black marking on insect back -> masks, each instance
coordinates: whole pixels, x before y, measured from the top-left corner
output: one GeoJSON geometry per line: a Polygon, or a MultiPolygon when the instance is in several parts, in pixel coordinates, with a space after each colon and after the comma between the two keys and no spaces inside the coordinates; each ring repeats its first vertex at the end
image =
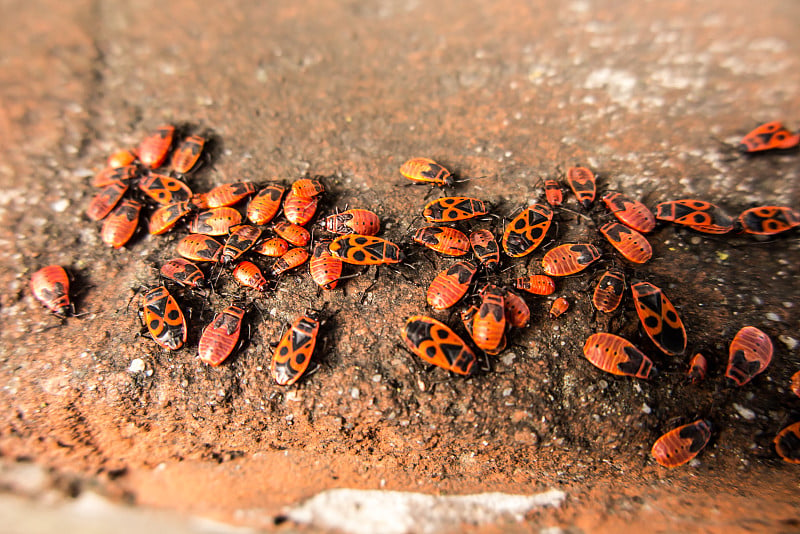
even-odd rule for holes
{"type": "Polygon", "coordinates": [[[576,258],[576,262],[581,265],[586,265],[592,263],[597,257],[597,255],[593,249],[594,247],[587,245],[575,245],[571,247],[571,251],[578,252],[579,256],[576,258]]]}
{"type": "Polygon", "coordinates": [[[478,316],[479,318],[484,319],[490,315],[496,322],[500,322],[504,317],[504,310],[503,306],[493,303],[483,303],[479,309],[478,316]]]}
{"type": "Polygon", "coordinates": [[[793,432],[788,431],[782,434],[777,441],[777,445],[780,451],[785,457],[795,461],[800,461],[800,436],[793,432]]]}
{"type": "Polygon", "coordinates": [[[622,350],[628,358],[627,361],[618,363],[617,368],[619,371],[631,376],[641,375],[640,376],[648,377],[652,369],[652,362],[640,351],[634,347],[630,346],[626,346],[622,350]]]}
{"type": "Polygon", "coordinates": [[[428,169],[420,172],[421,175],[432,180],[434,180],[444,171],[443,167],[435,163],[428,163],[428,169]]]}
{"type": "Polygon", "coordinates": [[[150,321],[149,326],[150,330],[152,331],[156,331],[158,330],[161,323],[160,319],[156,318],[155,318],[150,321]]]}
{"type": "Polygon", "coordinates": [[[469,282],[472,278],[475,272],[473,265],[461,263],[456,263],[449,268],[446,275],[452,276],[456,276],[458,284],[464,284],[469,282]]]}
{"type": "Polygon", "coordinates": [[[661,322],[659,318],[652,315],[650,315],[645,318],[644,323],[648,330],[652,330],[657,328],[661,322]]]}
{"type": "Polygon", "coordinates": [[[169,321],[174,323],[176,321],[180,318],[180,311],[177,309],[172,309],[167,313],[166,317],[169,321]]]}
{"type": "Polygon", "coordinates": [[[687,440],[691,440],[691,443],[689,447],[690,452],[695,453],[702,449],[706,444],[708,437],[706,429],[699,426],[700,422],[683,428],[679,431],[678,436],[682,439],[687,440]]]}
{"type": "Polygon", "coordinates": [[[441,343],[439,347],[441,351],[447,360],[449,365],[452,366],[457,361],[459,356],[463,350],[464,346],[460,344],[450,343],[441,343]]]}
{"type": "Polygon", "coordinates": [[[434,325],[431,323],[417,320],[408,324],[406,328],[407,339],[416,347],[418,347],[424,342],[432,339],[431,330],[434,325]]]}
{"type": "Polygon", "coordinates": [[[730,359],[730,368],[728,372],[730,378],[740,385],[744,384],[751,379],[754,375],[758,373],[761,368],[761,362],[757,360],[750,361],[746,359],[744,351],[740,349],[734,352],[734,354],[730,359]]]}

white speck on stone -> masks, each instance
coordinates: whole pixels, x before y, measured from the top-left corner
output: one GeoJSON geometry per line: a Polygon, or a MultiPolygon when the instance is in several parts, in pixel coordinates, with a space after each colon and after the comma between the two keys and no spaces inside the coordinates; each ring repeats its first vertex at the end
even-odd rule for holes
{"type": "Polygon", "coordinates": [[[779,322],[783,319],[777,314],[773,312],[769,312],[765,314],[766,319],[767,319],[774,322],[779,322]]]}
{"type": "Polygon", "coordinates": [[[789,301],[782,302],[782,304],[783,307],[788,309],[793,307],[794,305],[794,303],[789,301]]]}
{"type": "Polygon", "coordinates": [[[335,489],[322,492],[286,513],[290,520],[320,529],[334,529],[353,534],[369,534],[380,532],[384,534],[435,533],[450,529],[459,524],[482,525],[504,519],[520,521],[534,509],[546,507],[559,507],[566,498],[566,493],[557,489],[533,495],[515,495],[500,493],[489,493],[454,496],[442,496],[408,492],[369,490],[335,489]]]}
{"type": "Polygon", "coordinates": [[[500,359],[504,365],[508,366],[512,365],[516,357],[516,354],[512,353],[509,352],[500,357],[500,359]]]}
{"type": "Polygon", "coordinates": [[[358,399],[360,395],[360,392],[358,388],[353,388],[350,390],[350,394],[353,399],[358,399]]]}
{"type": "Polygon", "coordinates": [[[652,411],[651,407],[645,403],[643,403],[641,410],[644,414],[650,414],[652,411]]]}
{"type": "Polygon", "coordinates": [[[372,376],[372,381],[378,383],[382,380],[382,376],[380,374],[376,374],[372,376]]]}
{"type": "Polygon", "coordinates": [[[132,360],[128,369],[128,372],[133,373],[138,373],[144,371],[146,366],[144,360],[140,358],[136,358],[132,360]]]}
{"type": "Polygon", "coordinates": [[[744,419],[749,421],[754,420],[756,416],[755,412],[751,410],[736,403],[734,403],[733,406],[740,416],[744,419]]]}
{"type": "Polygon", "coordinates": [[[779,335],[778,338],[789,350],[795,350],[800,343],[797,339],[790,336],[784,335],[779,335]]]}
{"type": "Polygon", "coordinates": [[[506,397],[510,396],[513,390],[513,389],[509,387],[510,388],[505,388],[502,393],[503,398],[504,397],[506,397]]]}

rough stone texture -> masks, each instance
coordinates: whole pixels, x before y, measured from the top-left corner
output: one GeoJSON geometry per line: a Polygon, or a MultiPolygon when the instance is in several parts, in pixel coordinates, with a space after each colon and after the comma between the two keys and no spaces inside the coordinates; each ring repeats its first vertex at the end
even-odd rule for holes
{"type": "MultiPolygon", "coordinates": [[[[158,263],[171,256],[184,228],[162,237],[141,236],[121,252],[106,249],[84,211],[94,192],[88,182],[114,149],[133,145],[162,121],[186,123],[217,136],[212,163],[189,180],[196,192],[232,179],[291,181],[306,172],[328,176],[324,213],[346,205],[376,210],[389,239],[410,243],[408,227],[424,203],[426,188],[404,187],[396,168],[410,156],[431,156],[467,179],[456,191],[488,200],[504,216],[541,196],[541,179],[580,161],[599,172],[601,191],[623,191],[651,205],[690,196],[715,201],[732,214],[758,203],[799,206],[797,151],[746,159],[732,150],[739,138],[760,122],[777,119],[800,129],[800,3],[792,0],[679,2],[522,2],[310,1],[299,4],[156,2],[6,2],[0,23],[0,281],[0,453],[7,462],[36,462],[52,475],[45,485],[73,495],[90,488],[110,498],[266,529],[291,506],[329,488],[387,489],[449,494],[496,492],[529,495],[556,488],[570,495],[563,507],[528,514],[520,532],[560,526],[568,531],[615,531],[623,527],[713,531],[797,529],[797,467],[778,460],[770,442],[777,431],[800,417],[800,401],[789,392],[789,378],[800,366],[797,351],[776,340],[797,337],[800,251],[796,233],[767,242],[739,237],[709,237],[666,225],[651,235],[655,258],[629,273],[663,287],[687,324],[689,346],[686,357],[665,357],[641,333],[629,297],[620,315],[599,318],[588,301],[593,275],[558,280],[558,293],[573,300],[568,313],[553,322],[546,317],[549,301],[529,297],[534,323],[486,370],[467,380],[425,367],[397,347],[402,320],[424,309],[424,288],[449,259],[415,257],[415,285],[396,273],[382,270],[373,289],[371,274],[347,281],[341,289],[320,296],[307,275],[285,277],[277,291],[255,299],[248,345],[218,369],[206,368],[194,356],[201,327],[239,291],[228,282],[204,309],[199,296],[182,296],[196,311],[187,349],[167,354],[140,333],[131,291],[155,282],[158,263]],[[274,385],[268,374],[270,345],[297,313],[324,305],[335,314],[324,330],[314,373],[289,390],[274,385]],[[648,383],[602,374],[580,355],[584,339],[600,329],[619,332],[652,355],[663,374],[648,383]],[[760,327],[775,341],[775,358],[767,371],[743,388],[729,389],[722,378],[730,339],[745,324],[760,327]],[[651,445],[663,432],[697,417],[708,417],[716,428],[710,445],[691,464],[668,472],[648,457],[651,445]],[[27,289],[31,272],[48,263],[63,263],[73,274],[74,299],[81,316],[61,322],[45,313],[27,289]],[[683,379],[688,359],[698,349],[709,357],[710,378],[694,387],[683,379]],[[143,372],[129,370],[137,357],[145,363],[143,372]]],[[[590,240],[614,256],[594,227],[608,216],[596,205],[589,220],[563,210],[558,216],[557,242],[590,240]]],[[[524,263],[507,261],[502,281],[527,272],[524,263]]],[[[535,273],[542,251],[535,251],[528,269],[535,273]]]]}

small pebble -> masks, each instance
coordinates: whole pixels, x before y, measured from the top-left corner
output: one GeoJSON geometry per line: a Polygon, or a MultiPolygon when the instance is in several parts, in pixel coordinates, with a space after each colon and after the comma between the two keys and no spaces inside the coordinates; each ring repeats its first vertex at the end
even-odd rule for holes
{"type": "Polygon", "coordinates": [[[141,372],[145,370],[145,363],[143,359],[139,358],[134,358],[136,359],[132,360],[128,369],[128,372],[133,373],[137,373],[141,372]]]}
{"type": "Polygon", "coordinates": [[[753,420],[756,416],[755,412],[751,410],[736,403],[734,403],[733,406],[742,418],[749,421],[753,420]]]}
{"type": "Polygon", "coordinates": [[[765,314],[765,317],[769,320],[774,322],[778,322],[782,321],[781,317],[777,314],[773,312],[769,312],[765,314]]]}

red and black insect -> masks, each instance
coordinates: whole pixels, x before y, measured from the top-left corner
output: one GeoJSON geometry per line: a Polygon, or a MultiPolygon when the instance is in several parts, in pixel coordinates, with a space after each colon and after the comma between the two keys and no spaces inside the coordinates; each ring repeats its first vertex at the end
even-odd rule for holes
{"type": "Polygon", "coordinates": [[[504,295],[502,290],[493,284],[488,284],[480,291],[481,297],[481,304],[473,320],[472,337],[478,347],[485,351],[495,351],[499,346],[504,338],[506,324],[504,295]]]}
{"type": "Polygon", "coordinates": [[[147,136],[140,144],[138,150],[138,156],[143,165],[150,168],[157,168],[162,166],[167,157],[172,144],[173,138],[175,131],[175,127],[171,125],[164,125],[157,128],[155,132],[147,136]]]}
{"type": "Polygon", "coordinates": [[[557,318],[568,310],[569,306],[569,301],[563,297],[559,297],[553,301],[550,310],[550,314],[551,318],[557,318]]]}
{"type": "Polygon", "coordinates": [[[231,228],[242,223],[242,216],[236,209],[228,207],[217,207],[198,213],[189,225],[190,232],[215,236],[219,236],[227,234],[231,228]]]}
{"type": "Polygon", "coordinates": [[[138,158],[137,151],[133,148],[126,149],[120,149],[110,155],[107,160],[107,167],[114,169],[130,165],[136,162],[138,158]]]}
{"type": "Polygon", "coordinates": [[[317,315],[310,312],[295,319],[278,344],[273,354],[271,362],[271,373],[278,384],[288,386],[294,384],[305,372],[310,362],[317,341],[320,324],[317,315]]]}
{"type": "Polygon", "coordinates": [[[289,249],[289,243],[281,237],[274,237],[263,241],[252,248],[253,252],[270,257],[279,257],[286,253],[289,249]]]}
{"type": "Polygon", "coordinates": [[[69,299],[69,278],[64,268],[58,265],[50,265],[40,269],[33,274],[31,278],[31,289],[36,299],[57,316],[64,318],[70,313],[71,307],[69,299]]]}
{"type": "Polygon", "coordinates": [[[353,234],[339,236],[334,239],[329,246],[330,252],[341,259],[344,263],[359,265],[370,265],[393,264],[401,262],[404,257],[399,247],[390,241],[374,236],[366,236],[353,234]]]}
{"type": "Polygon", "coordinates": [[[295,194],[292,189],[287,195],[284,201],[283,209],[285,218],[292,223],[302,226],[308,223],[315,215],[317,208],[319,197],[303,197],[295,194]]]}
{"type": "Polygon", "coordinates": [[[451,227],[428,226],[418,229],[413,238],[414,241],[442,254],[454,256],[460,256],[466,254],[470,249],[470,243],[468,238],[463,232],[451,227]]]}
{"type": "Polygon", "coordinates": [[[309,255],[308,251],[303,248],[296,247],[298,248],[292,248],[276,260],[272,267],[270,272],[271,276],[276,277],[287,271],[295,268],[303,264],[308,259],[309,255]]]}
{"type": "Polygon", "coordinates": [[[659,203],[656,207],[656,218],[662,220],[688,226],[697,231],[714,234],[722,234],[730,232],[734,227],[732,219],[718,206],[709,202],[692,199],[677,200],[659,203]]]}
{"type": "Polygon", "coordinates": [[[595,308],[605,313],[610,313],[617,309],[623,298],[625,287],[625,274],[619,269],[611,268],[602,275],[594,291],[592,300],[595,308]]]}
{"type": "Polygon", "coordinates": [[[230,356],[238,343],[242,324],[244,319],[245,310],[238,306],[232,305],[227,307],[215,316],[211,323],[204,328],[198,346],[198,351],[200,360],[212,366],[218,366],[230,356]]]}
{"type": "Polygon", "coordinates": [[[543,271],[547,274],[553,276],[565,276],[575,274],[582,271],[601,257],[600,251],[592,244],[584,243],[582,244],[564,244],[556,247],[548,251],[544,256],[542,260],[543,271]]]}
{"type": "Polygon", "coordinates": [[[324,193],[325,188],[321,181],[314,179],[304,178],[292,182],[291,191],[294,195],[305,198],[312,198],[324,193]]]}
{"type": "Polygon", "coordinates": [[[549,295],[555,292],[555,283],[553,279],[546,275],[528,275],[516,279],[514,286],[529,293],[537,295],[549,295]]]}
{"type": "Polygon", "coordinates": [[[476,198],[466,197],[442,197],[428,203],[423,210],[423,217],[429,222],[451,222],[469,219],[487,214],[488,212],[485,202],[476,198]]]}
{"type": "Polygon", "coordinates": [[[611,212],[623,223],[629,227],[643,233],[651,232],[655,227],[655,217],[651,210],[642,203],[632,199],[620,193],[610,193],[603,196],[602,200],[611,212]]]}
{"type": "Polygon", "coordinates": [[[776,451],[781,458],[787,462],[795,464],[800,464],[800,420],[781,430],[774,439],[776,451]]]}
{"type": "Polygon", "coordinates": [[[800,134],[793,135],[790,131],[786,129],[780,121],[773,121],[761,125],[756,128],[743,137],[738,147],[741,152],[750,153],[774,149],[787,149],[792,148],[800,144],[800,134]]]}
{"type": "Polygon", "coordinates": [[[499,265],[500,257],[499,246],[492,232],[486,229],[479,229],[471,233],[469,237],[470,245],[475,256],[487,272],[492,272],[496,270],[499,265]]]}
{"type": "Polygon", "coordinates": [[[148,227],[150,235],[159,235],[165,233],[173,228],[181,218],[188,214],[193,210],[189,202],[184,201],[166,205],[160,207],[151,214],[148,227]]]}
{"type": "Polygon", "coordinates": [[[148,291],[144,294],[142,319],[152,337],[157,344],[169,350],[179,350],[187,340],[187,327],[184,315],[175,299],[164,286],[159,286],[148,291]]]}
{"type": "Polygon", "coordinates": [[[437,274],[428,289],[426,298],[429,305],[433,308],[439,310],[446,309],[454,305],[465,295],[474,276],[477,270],[476,264],[466,261],[459,261],[450,266],[449,268],[437,274]]]}
{"type": "Polygon", "coordinates": [[[223,245],[208,235],[200,234],[191,234],[186,236],[178,243],[177,248],[178,254],[192,261],[202,261],[217,262],[219,261],[223,245]]]}
{"type": "Polygon", "coordinates": [[[279,236],[291,244],[300,247],[307,245],[311,237],[310,232],[301,226],[285,221],[280,221],[273,226],[274,232],[279,236]]]}
{"type": "Polygon", "coordinates": [[[207,285],[204,275],[200,268],[192,262],[182,258],[173,258],[163,264],[160,271],[163,276],[183,286],[188,286],[194,288],[201,288],[207,285]]]}
{"type": "Polygon", "coordinates": [[[204,137],[197,135],[189,135],[181,142],[173,153],[171,160],[171,167],[173,171],[178,174],[187,174],[195,167],[200,157],[206,142],[204,137]]]}
{"type": "Polygon", "coordinates": [[[519,295],[509,289],[505,289],[504,294],[504,310],[507,323],[516,328],[524,328],[528,326],[530,322],[530,310],[524,299],[519,295]]]}
{"type": "Polygon", "coordinates": [[[790,383],[792,392],[797,396],[800,397],[800,371],[797,371],[792,375],[790,383]]]}
{"type": "Polygon", "coordinates": [[[194,209],[200,210],[204,210],[209,208],[208,201],[208,192],[204,193],[197,193],[193,194],[189,202],[194,209]]]}
{"type": "Polygon", "coordinates": [[[690,381],[693,384],[699,383],[705,379],[707,371],[707,360],[701,353],[697,353],[692,357],[687,374],[690,381]]]}
{"type": "Polygon", "coordinates": [[[761,206],[748,209],[742,212],[737,219],[737,227],[743,232],[756,235],[775,235],[800,226],[800,212],[787,207],[775,206],[761,206]]]}
{"type": "Polygon", "coordinates": [[[88,217],[93,220],[98,221],[106,217],[122,198],[128,189],[128,185],[120,179],[106,186],[98,193],[92,199],[87,210],[88,217]]]}
{"type": "Polygon", "coordinates": [[[248,204],[246,215],[248,220],[254,224],[263,225],[268,223],[273,219],[280,209],[280,202],[285,190],[283,186],[275,184],[271,184],[262,189],[252,198],[248,204]]]}
{"type": "Polygon", "coordinates": [[[236,182],[218,185],[207,193],[206,200],[210,208],[214,208],[232,206],[255,192],[255,186],[249,182],[236,182]]]}
{"type": "Polygon", "coordinates": [[[590,207],[596,196],[596,179],[592,171],[584,167],[572,167],[568,169],[566,178],[569,185],[578,200],[586,210],[590,207]]]}
{"type": "Polygon", "coordinates": [[[768,335],[759,329],[751,326],[743,327],[736,335],[729,346],[729,358],[725,376],[738,386],[743,386],[760,373],[764,371],[771,361],[773,353],[773,345],[768,335]]]}
{"type": "Polygon", "coordinates": [[[545,197],[549,205],[555,207],[560,205],[563,201],[563,195],[560,184],[557,180],[550,178],[544,180],[544,185],[545,197]]]}
{"type": "Polygon", "coordinates": [[[617,375],[631,376],[646,379],[650,378],[652,372],[655,376],[656,371],[651,360],[630,342],[623,338],[609,333],[596,333],[588,337],[583,349],[585,357],[594,365],[604,371],[617,375]]]}
{"type": "Polygon", "coordinates": [[[362,209],[350,209],[343,212],[337,212],[327,217],[320,221],[320,226],[330,232],[338,234],[357,234],[371,236],[377,234],[380,229],[380,221],[378,216],[374,213],[368,210],[362,209]]]}
{"type": "Polygon", "coordinates": [[[101,232],[101,238],[104,243],[114,248],[119,248],[125,245],[135,233],[138,223],[141,206],[139,202],[128,199],[123,199],[120,203],[105,220],[101,232]]]}
{"type": "Polygon", "coordinates": [[[268,283],[261,270],[259,267],[250,261],[246,260],[239,262],[233,271],[233,278],[240,284],[262,292],[268,283]]]}
{"type": "Polygon", "coordinates": [[[462,338],[455,333],[445,324],[431,317],[416,315],[407,319],[403,329],[401,335],[409,350],[427,362],[455,373],[463,375],[470,375],[476,360],[476,356],[462,338]]]}
{"type": "Polygon", "coordinates": [[[682,354],[686,350],[687,339],[684,326],[675,308],[660,288],[648,282],[640,282],[632,285],[631,289],[639,319],[647,335],[660,350],[667,354],[674,355],[682,354]]]}
{"type": "Polygon", "coordinates": [[[614,221],[611,221],[601,226],[600,231],[614,247],[619,252],[628,260],[635,263],[642,264],[650,260],[652,256],[652,248],[649,242],[644,236],[634,229],[614,221]]]}
{"type": "Polygon", "coordinates": [[[400,168],[400,173],[406,178],[415,182],[428,184],[439,187],[452,187],[454,183],[452,175],[447,169],[429,158],[417,157],[405,162],[400,168]]]}
{"type": "Polygon", "coordinates": [[[124,167],[114,168],[107,168],[101,171],[93,178],[92,185],[94,187],[105,187],[119,181],[127,182],[136,178],[139,176],[140,170],[139,166],[135,165],[129,165],[124,167]]]}
{"type": "Polygon", "coordinates": [[[331,290],[337,286],[338,282],[342,275],[343,263],[341,259],[331,254],[328,248],[331,240],[320,240],[314,244],[309,264],[310,273],[312,278],[322,289],[331,290]]]}
{"type": "Polygon", "coordinates": [[[535,204],[525,209],[506,226],[502,239],[502,246],[505,252],[511,257],[521,257],[527,255],[540,245],[550,227],[553,215],[551,208],[544,204],[535,204]]]}
{"type": "Polygon", "coordinates": [[[250,225],[239,225],[232,228],[223,248],[221,256],[221,262],[226,265],[237,259],[254,245],[260,237],[262,232],[260,228],[250,225]]]}
{"type": "Polygon", "coordinates": [[[680,466],[692,460],[707,444],[711,437],[712,427],[709,421],[700,419],[694,422],[674,429],[661,436],[654,444],[651,451],[653,457],[662,466],[671,468],[680,466]]]}
{"type": "Polygon", "coordinates": [[[189,201],[193,195],[189,187],[181,181],[169,176],[153,173],[149,174],[138,182],[139,189],[160,204],[165,205],[185,201],[189,201]]]}

